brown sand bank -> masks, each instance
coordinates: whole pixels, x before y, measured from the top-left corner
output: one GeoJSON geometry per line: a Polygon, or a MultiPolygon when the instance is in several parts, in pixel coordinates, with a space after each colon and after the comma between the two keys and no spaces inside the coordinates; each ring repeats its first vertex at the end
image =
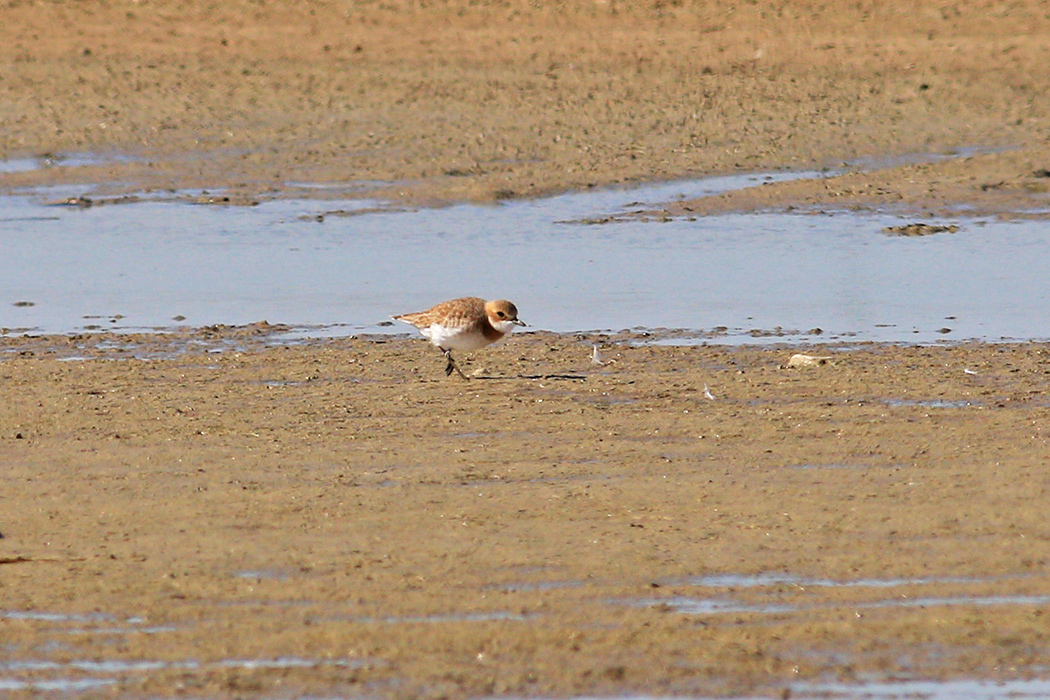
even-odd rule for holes
{"type": "Polygon", "coordinates": [[[530,333],[462,360],[473,382],[443,378],[441,355],[421,340],[339,340],[298,347],[267,348],[264,332],[244,328],[167,336],[1,339],[0,389],[0,651],[7,678],[28,684],[64,678],[105,680],[91,695],[227,697],[358,696],[385,697],[567,696],[577,694],[771,694],[815,680],[903,677],[1023,678],[1050,664],[1047,618],[1050,474],[1050,349],[1047,345],[816,348],[833,360],[807,369],[781,367],[797,349],[641,346],[607,342],[602,367],[590,364],[591,340],[530,333]]]}
{"type": "Polygon", "coordinates": [[[100,195],[184,187],[220,190],[240,202],[301,192],[299,183],[335,185],[322,194],[344,196],[347,191],[424,202],[521,197],[584,187],[735,172],[832,167],[856,158],[949,153],[958,148],[1014,149],[939,167],[891,167],[833,183],[807,181],[775,196],[772,190],[694,206],[695,211],[792,206],[900,206],[917,211],[979,200],[981,211],[1006,212],[1045,205],[1050,163],[1050,10],[1038,0],[938,4],[923,2],[595,2],[543,3],[403,2],[291,3],[86,0],[82,2],[3,0],[0,27],[0,156],[17,157],[89,152],[131,157],[92,165],[46,167],[0,175],[3,189],[58,183],[103,184],[100,195]]]}

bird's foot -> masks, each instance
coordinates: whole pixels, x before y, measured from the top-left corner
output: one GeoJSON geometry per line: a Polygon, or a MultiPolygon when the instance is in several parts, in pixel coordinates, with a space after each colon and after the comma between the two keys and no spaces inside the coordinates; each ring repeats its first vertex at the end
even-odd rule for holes
{"type": "Polygon", "coordinates": [[[451,354],[451,350],[446,350],[444,353],[448,361],[445,371],[446,376],[450,376],[454,370],[463,379],[469,381],[469,379],[459,368],[456,364],[451,354]]]}

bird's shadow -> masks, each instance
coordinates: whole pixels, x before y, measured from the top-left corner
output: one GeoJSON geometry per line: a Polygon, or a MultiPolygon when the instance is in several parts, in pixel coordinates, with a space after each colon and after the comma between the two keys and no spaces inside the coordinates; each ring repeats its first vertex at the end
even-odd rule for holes
{"type": "Polygon", "coordinates": [[[582,381],[588,378],[585,374],[572,374],[556,373],[554,374],[536,374],[512,376],[476,375],[470,377],[470,380],[486,380],[490,381],[520,379],[537,380],[555,380],[582,381]]]}

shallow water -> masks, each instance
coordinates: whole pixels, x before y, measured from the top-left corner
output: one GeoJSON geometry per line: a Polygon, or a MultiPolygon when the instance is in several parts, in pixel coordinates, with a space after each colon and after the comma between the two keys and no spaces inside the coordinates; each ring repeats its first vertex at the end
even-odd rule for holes
{"type": "Polygon", "coordinates": [[[629,601],[635,605],[652,606],[687,615],[714,615],[732,613],[752,613],[768,615],[793,613],[806,610],[846,608],[853,610],[889,608],[922,608],[966,605],[971,606],[1044,606],[1050,603],[1050,596],[971,596],[904,598],[890,598],[872,601],[828,604],[748,603],[722,598],[699,598],[680,596],[629,601]]]}
{"type": "MultiPolygon", "coordinates": [[[[211,660],[192,658],[102,658],[75,654],[62,642],[38,645],[34,650],[21,649],[15,657],[13,647],[0,647],[5,656],[0,661],[0,691],[36,693],[72,697],[113,686],[134,687],[178,670],[184,679],[192,680],[222,669],[234,669],[246,672],[303,669],[359,669],[385,666],[383,658],[286,656],[266,657],[233,657],[211,660]]],[[[853,683],[792,683],[785,686],[795,698],[865,698],[887,700],[910,698],[1022,698],[1048,697],[1050,682],[1043,680],[891,680],[880,679],[853,683]]],[[[87,615],[40,611],[5,611],[0,611],[0,618],[25,620],[48,625],[57,636],[77,631],[86,634],[110,633],[115,630],[97,627],[99,622],[125,622],[125,634],[147,631],[142,618],[99,612],[87,615]]],[[[790,581],[817,585],[852,585],[881,587],[907,583],[930,583],[953,579],[827,581],[805,579],[786,574],[769,573],[752,576],[708,576],[692,580],[697,586],[768,586],[790,581]]],[[[511,613],[492,612],[408,617],[353,618],[365,623],[418,625],[449,622],[526,624],[533,616],[511,613]]],[[[678,610],[688,614],[716,614],[730,612],[789,613],[790,604],[777,611],[773,605],[749,605],[723,599],[706,602],[705,610],[685,608],[678,610]]],[[[638,695],[616,695],[618,699],[654,700],[658,696],[638,695]]],[[[1002,599],[990,602],[997,605],[1024,604],[1028,601],[1002,599]]],[[[936,604],[940,601],[916,599],[914,604],[936,604]]],[[[346,618],[323,614],[317,621],[346,618]]],[[[674,607],[679,598],[661,601],[674,607]]],[[[1046,596],[1037,596],[1040,600],[1032,604],[1044,605],[1046,596]]],[[[980,605],[981,597],[968,601],[980,605]]],[[[695,700],[708,696],[694,695],[695,700]]]]}
{"type": "Polygon", "coordinates": [[[887,236],[881,229],[910,221],[887,215],[748,214],[659,222],[630,221],[599,225],[572,223],[681,197],[762,184],[764,177],[737,177],[565,195],[541,200],[417,210],[383,210],[382,203],[367,201],[274,200],[252,207],[208,206],[153,199],[130,204],[83,207],[45,205],[84,192],[67,188],[0,198],[0,326],[20,332],[65,333],[95,329],[129,330],[267,321],[292,325],[308,335],[406,332],[406,327],[385,325],[389,314],[421,309],[439,300],[466,294],[513,299],[532,327],[556,331],[674,328],[689,331],[680,342],[713,334],[715,343],[843,339],[916,342],[970,339],[1043,339],[1050,336],[1043,318],[1050,299],[1050,236],[1045,223],[952,220],[959,232],[920,237],[887,236]]]}
{"type": "Polygon", "coordinates": [[[914,595],[913,587],[949,584],[977,584],[995,582],[997,578],[949,577],[933,577],[839,580],[797,576],[789,573],[767,572],[756,574],[714,574],[663,581],[664,585],[683,585],[704,588],[727,589],[713,596],[688,596],[684,595],[624,600],[619,603],[630,605],[653,606],[688,615],[711,615],[727,613],[781,614],[816,609],[846,608],[858,609],[930,607],[963,605],[980,606],[1042,606],[1050,603],[1049,595],[998,595],[983,593],[971,595],[914,595]],[[810,599],[788,602],[780,590],[784,585],[795,591],[824,588],[869,588],[879,596],[868,600],[814,602],[810,599]],[[733,596],[741,589],[757,591],[761,599],[763,592],[769,600],[755,600],[753,595],[744,601],[733,596]],[[891,591],[896,588],[905,589],[898,594],[891,591]]]}
{"type": "Polygon", "coordinates": [[[238,669],[251,671],[263,669],[306,669],[330,667],[352,669],[373,665],[370,661],[355,659],[330,659],[291,657],[272,658],[226,659],[211,663],[203,662],[193,659],[178,661],[146,660],[117,660],[101,661],[73,659],[61,662],[46,660],[25,660],[0,663],[0,691],[30,691],[72,695],[148,676],[152,673],[174,670],[202,672],[212,669],[238,669]]]}
{"type": "Polygon", "coordinates": [[[935,681],[919,680],[861,684],[828,684],[792,687],[792,698],[822,698],[829,700],[844,698],[855,700],[995,700],[1007,698],[1017,699],[1050,697],[1050,681],[1034,679],[1001,681],[961,680],[935,681]]]}

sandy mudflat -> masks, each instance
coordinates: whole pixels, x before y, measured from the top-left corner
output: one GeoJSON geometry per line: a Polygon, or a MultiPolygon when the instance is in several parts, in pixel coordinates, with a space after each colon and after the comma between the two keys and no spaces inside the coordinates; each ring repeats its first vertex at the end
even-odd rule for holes
{"type": "MultiPolygon", "coordinates": [[[[444,379],[440,354],[419,339],[347,339],[271,348],[268,328],[190,330],[170,335],[0,339],[0,685],[13,696],[59,682],[102,697],[430,697],[718,694],[779,695],[808,681],[906,677],[1025,678],[1050,668],[1049,600],[1050,348],[1041,344],[809,348],[833,359],[812,368],[782,368],[800,348],[666,347],[630,339],[525,334],[463,360],[475,380],[444,379]],[[592,342],[602,344],[606,365],[590,364],[592,342]]],[[[787,207],[900,209],[927,221],[959,210],[1020,217],[1046,207],[1050,148],[1050,14],[1044,2],[982,3],[683,3],[588,2],[538,9],[527,3],[22,2],[0,5],[0,154],[52,164],[0,172],[3,191],[78,182],[95,196],[198,188],[244,202],[290,194],[379,196],[424,203],[521,197],[592,186],[723,173],[850,166],[842,177],[787,183],[675,206],[674,214],[787,207]],[[102,154],[86,166],[61,156],[102,154]]]]}
{"type": "Polygon", "coordinates": [[[7,340],[0,366],[0,532],[0,624],[5,662],[54,660],[60,667],[10,673],[24,680],[85,676],[115,680],[101,695],[461,697],[495,695],[779,693],[804,681],[879,677],[1022,677],[1050,663],[1048,499],[1050,495],[1050,347],[1044,345],[815,348],[831,360],[810,368],[782,368],[797,349],[648,346],[604,341],[602,366],[591,365],[592,340],[530,333],[462,360],[473,381],[444,378],[442,356],[421,340],[336,340],[309,346],[270,348],[249,329],[162,336],[7,340]],[[85,660],[151,663],[146,669],[91,673],[64,665],[85,660]]]}
{"type": "Polygon", "coordinates": [[[0,174],[0,189],[55,183],[105,184],[96,195],[199,187],[242,202],[299,191],[300,184],[326,184],[325,195],[353,194],[427,202],[498,199],[613,184],[739,172],[840,168],[845,162],[872,172],[827,181],[817,180],[692,205],[695,211],[773,207],[895,207],[941,215],[964,203],[982,214],[1046,207],[1050,185],[1050,95],[1045,67],[1050,61],[1050,10],[1039,0],[939,4],[924,2],[626,2],[603,0],[560,4],[446,2],[263,3],[240,0],[218,3],[155,0],[66,2],[3,0],[0,27],[0,156],[11,158],[97,153],[109,160],[0,174]],[[931,156],[964,155],[930,164],[931,156]]]}

